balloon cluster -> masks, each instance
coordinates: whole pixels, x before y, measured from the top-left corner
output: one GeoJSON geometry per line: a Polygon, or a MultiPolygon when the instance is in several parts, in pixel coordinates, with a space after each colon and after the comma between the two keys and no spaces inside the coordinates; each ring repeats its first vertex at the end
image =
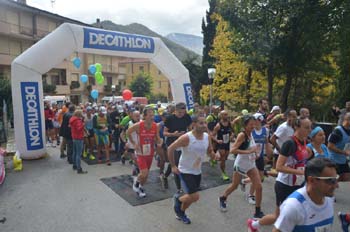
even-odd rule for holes
{"type": "Polygon", "coordinates": [[[89,66],[89,71],[93,76],[94,74],[97,84],[102,85],[104,82],[104,76],[102,74],[102,65],[99,63],[95,63],[97,64],[93,64],[89,66]]]}

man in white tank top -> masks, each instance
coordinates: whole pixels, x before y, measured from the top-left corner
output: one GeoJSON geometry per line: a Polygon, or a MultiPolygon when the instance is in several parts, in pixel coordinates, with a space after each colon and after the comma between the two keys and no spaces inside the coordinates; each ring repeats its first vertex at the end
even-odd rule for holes
{"type": "Polygon", "coordinates": [[[179,176],[183,187],[184,193],[181,197],[176,193],[174,197],[174,209],[176,214],[176,218],[186,224],[192,223],[185,213],[185,210],[193,203],[199,200],[199,190],[201,178],[201,165],[206,155],[209,154],[212,159],[219,159],[219,156],[216,156],[212,148],[211,140],[207,133],[206,123],[204,115],[199,115],[197,116],[193,116],[192,120],[193,130],[181,136],[168,147],[168,153],[169,161],[172,167],[172,171],[179,176]],[[174,151],[179,148],[182,148],[182,154],[180,158],[178,167],[176,167],[174,159],[174,151]]]}
{"type": "Polygon", "coordinates": [[[291,232],[295,231],[316,232],[322,231],[323,232],[328,232],[332,231],[333,217],[334,211],[333,207],[334,201],[333,197],[335,189],[338,187],[338,179],[339,177],[336,172],[336,165],[329,159],[320,157],[308,161],[305,172],[306,185],[303,187],[295,191],[284,201],[280,207],[280,214],[275,223],[274,226],[273,232],[291,232]]]}

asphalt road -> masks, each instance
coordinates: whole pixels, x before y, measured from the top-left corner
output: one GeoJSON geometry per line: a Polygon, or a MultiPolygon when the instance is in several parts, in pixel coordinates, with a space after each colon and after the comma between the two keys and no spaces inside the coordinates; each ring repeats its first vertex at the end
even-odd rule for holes
{"type": "MultiPolygon", "coordinates": [[[[187,213],[192,221],[192,225],[186,225],[175,219],[172,207],[172,198],[136,207],[130,205],[100,181],[100,178],[116,176],[123,174],[130,174],[131,170],[129,165],[123,166],[119,163],[113,163],[112,166],[98,165],[88,166],[83,162],[83,166],[89,173],[85,175],[77,175],[65,161],[60,159],[58,148],[49,148],[48,151],[50,155],[45,159],[30,161],[24,161],[23,165],[24,169],[20,172],[8,172],[5,182],[0,188],[0,232],[57,232],[128,231],[132,232],[149,231],[159,232],[184,231],[198,232],[215,231],[219,232],[246,231],[246,219],[253,215],[254,207],[248,204],[240,190],[235,191],[228,199],[228,211],[224,213],[220,212],[218,205],[218,196],[225,190],[226,185],[202,191],[200,201],[191,206],[187,213]],[[7,218],[5,222],[1,222],[3,218],[7,218]]],[[[341,183],[336,192],[337,201],[335,205],[335,212],[342,211],[350,211],[350,183],[341,183]]],[[[270,177],[263,184],[263,202],[262,209],[265,213],[274,212],[275,200],[273,189],[274,179],[270,177]]],[[[335,217],[334,232],[341,231],[338,219],[335,217]]],[[[271,231],[272,227],[267,227],[260,231],[271,231]]]]}

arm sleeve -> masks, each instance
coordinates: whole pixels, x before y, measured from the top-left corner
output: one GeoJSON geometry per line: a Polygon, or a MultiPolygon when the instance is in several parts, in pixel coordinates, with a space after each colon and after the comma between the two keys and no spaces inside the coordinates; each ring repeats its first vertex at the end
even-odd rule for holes
{"type": "Polygon", "coordinates": [[[275,228],[276,228],[281,231],[286,232],[291,232],[294,230],[295,226],[301,224],[302,222],[302,213],[301,213],[303,209],[300,209],[294,200],[295,199],[288,199],[281,205],[280,210],[280,214],[275,223],[274,224],[275,228]]]}

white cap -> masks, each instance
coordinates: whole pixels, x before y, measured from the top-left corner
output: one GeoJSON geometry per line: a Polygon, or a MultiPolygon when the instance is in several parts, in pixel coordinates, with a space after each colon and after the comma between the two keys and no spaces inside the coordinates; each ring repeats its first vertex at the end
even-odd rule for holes
{"type": "Polygon", "coordinates": [[[262,121],[264,120],[264,116],[260,113],[256,113],[252,116],[257,120],[262,121]]]}
{"type": "Polygon", "coordinates": [[[276,105],[274,106],[273,107],[270,113],[274,112],[272,111],[280,110],[280,107],[276,105]]]}
{"type": "Polygon", "coordinates": [[[107,109],[103,106],[101,106],[99,112],[104,113],[102,114],[107,114],[107,109]]]}

